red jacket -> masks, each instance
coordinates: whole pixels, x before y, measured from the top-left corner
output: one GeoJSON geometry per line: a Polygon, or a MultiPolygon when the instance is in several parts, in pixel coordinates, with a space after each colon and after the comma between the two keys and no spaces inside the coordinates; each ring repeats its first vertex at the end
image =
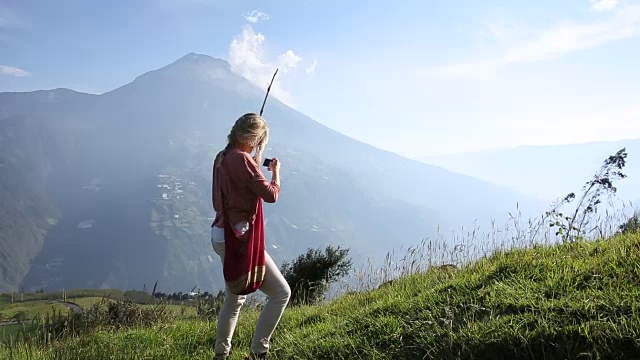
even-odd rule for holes
{"type": "Polygon", "coordinates": [[[276,184],[268,181],[250,154],[236,149],[231,149],[225,153],[221,168],[217,169],[215,167],[222,152],[217,155],[214,163],[212,187],[212,200],[214,209],[216,213],[216,217],[212,225],[223,227],[222,218],[222,192],[224,193],[224,197],[228,219],[232,226],[244,220],[252,224],[256,218],[257,204],[260,198],[269,203],[276,203],[281,188],[276,184]]]}

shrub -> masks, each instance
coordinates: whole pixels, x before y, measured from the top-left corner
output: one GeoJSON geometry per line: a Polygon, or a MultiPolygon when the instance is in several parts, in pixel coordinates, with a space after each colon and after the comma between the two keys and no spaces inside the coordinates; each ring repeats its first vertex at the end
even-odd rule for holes
{"type": "Polygon", "coordinates": [[[296,260],[291,263],[285,262],[282,266],[282,273],[289,285],[292,291],[290,303],[293,305],[308,304],[314,304],[323,299],[330,285],[346,275],[351,269],[352,265],[352,261],[347,257],[349,249],[336,248],[329,246],[325,249],[324,253],[318,249],[313,249],[309,248],[306,254],[300,255],[296,260]]]}
{"type": "Polygon", "coordinates": [[[219,291],[217,295],[213,296],[206,293],[208,295],[198,298],[197,301],[196,308],[198,316],[203,319],[210,321],[215,319],[218,315],[223,305],[225,296],[223,291],[219,291]]]}
{"type": "Polygon", "coordinates": [[[28,320],[28,315],[23,311],[18,311],[12,318],[12,320],[16,321],[19,323],[21,323],[27,320],[28,320]]]}
{"type": "Polygon", "coordinates": [[[166,321],[170,318],[170,312],[164,304],[159,304],[153,307],[143,308],[129,300],[109,301],[104,297],[101,302],[95,304],[85,311],[80,313],[72,312],[66,315],[59,312],[48,314],[44,317],[34,319],[30,327],[21,333],[18,340],[30,343],[45,344],[82,334],[90,333],[99,328],[114,331],[123,328],[138,326],[147,326],[166,321]]]}
{"type": "Polygon", "coordinates": [[[551,210],[546,213],[546,217],[549,222],[549,226],[556,229],[556,236],[560,236],[564,242],[571,242],[582,239],[592,230],[587,227],[592,224],[592,217],[596,212],[596,208],[602,202],[601,196],[607,194],[610,196],[614,195],[617,191],[614,181],[626,178],[626,175],[622,171],[626,164],[627,153],[625,148],[622,149],[605,159],[601,168],[583,187],[581,196],[577,198],[575,193],[570,193],[555,204],[551,210]],[[575,209],[566,214],[561,212],[561,208],[565,205],[571,204],[574,200],[578,200],[575,209]]]}
{"type": "Polygon", "coordinates": [[[635,233],[640,232],[640,212],[636,212],[635,214],[630,217],[627,221],[619,226],[619,230],[618,233],[620,234],[624,234],[635,233]]]}

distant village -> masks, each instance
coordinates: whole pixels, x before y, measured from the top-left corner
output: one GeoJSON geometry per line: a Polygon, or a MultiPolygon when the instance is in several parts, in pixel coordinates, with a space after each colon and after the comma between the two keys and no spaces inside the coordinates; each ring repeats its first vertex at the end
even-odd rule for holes
{"type": "MultiPolygon", "coordinates": [[[[160,174],[158,177],[158,182],[157,187],[163,190],[162,191],[161,197],[163,200],[167,200],[171,198],[175,198],[177,199],[184,198],[184,193],[182,181],[179,176],[171,175],[160,174]]],[[[195,183],[191,181],[188,185],[190,187],[195,187],[195,183]]]]}
{"type": "MultiPolygon", "coordinates": [[[[196,183],[192,181],[183,181],[180,176],[175,175],[159,174],[157,177],[158,198],[155,198],[162,204],[168,205],[172,204],[175,205],[174,201],[176,200],[185,198],[185,190],[187,189],[196,187],[196,183]]],[[[175,219],[180,219],[180,214],[174,214],[171,216],[175,219]]],[[[202,218],[205,220],[213,220],[213,218],[202,218]]]]}

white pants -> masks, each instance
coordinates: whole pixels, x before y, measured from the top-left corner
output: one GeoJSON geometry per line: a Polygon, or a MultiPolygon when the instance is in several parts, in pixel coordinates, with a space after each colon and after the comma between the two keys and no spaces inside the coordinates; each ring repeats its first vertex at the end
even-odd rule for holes
{"type": "MultiPolygon", "coordinates": [[[[269,298],[259,317],[250,350],[255,353],[264,353],[268,351],[271,337],[288,303],[291,293],[290,287],[269,255],[265,251],[266,269],[265,277],[260,290],[269,298]]],[[[246,295],[234,295],[226,287],[224,303],[218,318],[216,336],[215,353],[229,355],[231,348],[231,342],[236,325],[240,310],[246,299],[246,295]]],[[[220,241],[224,230],[213,226],[211,240],[214,251],[220,256],[222,263],[224,260],[225,243],[220,241]]]]}

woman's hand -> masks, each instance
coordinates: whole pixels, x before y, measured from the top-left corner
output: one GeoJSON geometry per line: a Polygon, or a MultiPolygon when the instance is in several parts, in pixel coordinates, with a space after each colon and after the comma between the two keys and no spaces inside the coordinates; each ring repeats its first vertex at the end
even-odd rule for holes
{"type": "Polygon", "coordinates": [[[268,169],[273,173],[278,173],[280,169],[280,163],[278,159],[277,158],[273,158],[270,163],[268,169]]]}
{"type": "Polygon", "coordinates": [[[280,174],[279,176],[280,168],[280,163],[278,159],[274,157],[269,165],[269,169],[272,173],[272,183],[278,186],[279,189],[280,183],[280,174]]]}

